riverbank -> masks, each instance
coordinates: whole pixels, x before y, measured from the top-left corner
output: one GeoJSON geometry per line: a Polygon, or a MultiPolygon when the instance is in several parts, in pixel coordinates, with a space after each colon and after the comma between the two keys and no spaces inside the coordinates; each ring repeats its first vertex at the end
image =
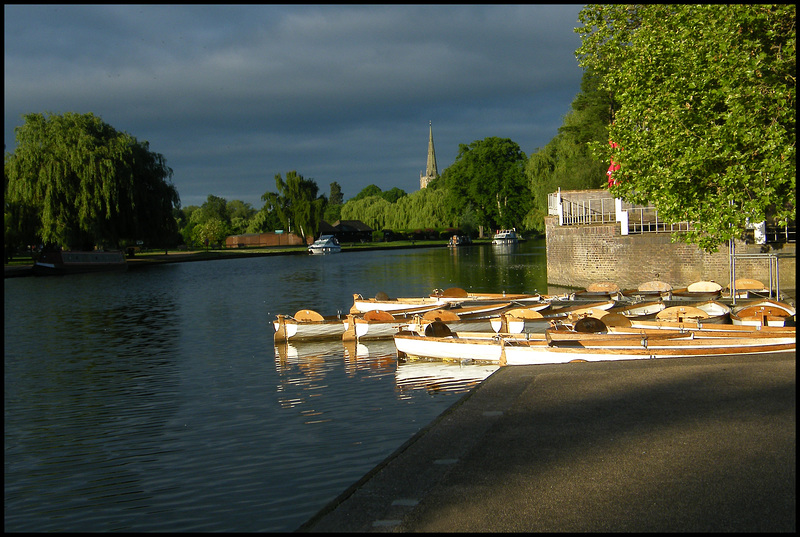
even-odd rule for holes
{"type": "MultiPolygon", "coordinates": [[[[129,268],[154,264],[206,261],[253,257],[259,257],[281,255],[310,255],[304,246],[294,247],[255,248],[249,249],[231,249],[184,251],[168,251],[164,253],[149,252],[141,253],[127,259],[129,268]]],[[[380,243],[346,244],[342,245],[342,253],[384,249],[407,249],[439,247],[447,247],[447,240],[436,240],[434,241],[399,241],[380,243]]],[[[32,276],[33,272],[32,260],[28,260],[4,265],[4,278],[32,276]]],[[[477,239],[475,244],[489,243],[490,239],[477,239]]]]}

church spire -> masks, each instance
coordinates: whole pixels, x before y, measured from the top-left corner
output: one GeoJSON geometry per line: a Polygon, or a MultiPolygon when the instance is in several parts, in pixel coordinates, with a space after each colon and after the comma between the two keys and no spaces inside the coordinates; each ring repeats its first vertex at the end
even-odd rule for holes
{"type": "Polygon", "coordinates": [[[436,160],[432,130],[432,122],[429,121],[429,137],[427,163],[425,174],[426,175],[420,174],[420,189],[426,188],[430,181],[438,177],[438,170],[436,160]]]}

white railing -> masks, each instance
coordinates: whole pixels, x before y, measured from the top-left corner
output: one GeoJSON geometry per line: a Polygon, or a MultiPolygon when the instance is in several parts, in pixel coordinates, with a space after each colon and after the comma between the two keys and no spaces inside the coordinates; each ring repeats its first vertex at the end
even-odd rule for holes
{"type": "Polygon", "coordinates": [[[646,207],[633,205],[618,198],[612,198],[608,196],[601,196],[594,198],[583,198],[579,195],[576,201],[564,199],[560,189],[556,192],[548,194],[548,215],[558,216],[559,226],[567,225],[598,224],[620,222],[621,235],[627,235],[631,233],[662,232],[670,233],[691,230],[691,223],[687,222],[672,223],[659,220],[657,208],[650,206],[646,207]]]}

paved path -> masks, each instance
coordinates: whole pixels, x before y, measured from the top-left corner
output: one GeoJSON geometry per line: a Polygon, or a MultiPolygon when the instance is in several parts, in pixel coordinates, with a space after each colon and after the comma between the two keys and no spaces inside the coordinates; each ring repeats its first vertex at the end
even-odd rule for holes
{"type": "Polygon", "coordinates": [[[299,529],[303,532],[581,532],[796,531],[796,501],[795,352],[769,355],[503,367],[299,529]]]}

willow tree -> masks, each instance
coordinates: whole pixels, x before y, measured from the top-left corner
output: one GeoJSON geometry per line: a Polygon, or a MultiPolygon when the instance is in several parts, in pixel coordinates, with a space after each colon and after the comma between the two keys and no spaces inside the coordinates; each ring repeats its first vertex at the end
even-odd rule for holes
{"type": "Polygon", "coordinates": [[[262,200],[277,213],[280,220],[288,230],[298,235],[305,241],[307,237],[314,237],[318,231],[319,225],[327,201],[324,196],[318,196],[318,187],[314,179],[306,179],[295,171],[288,171],[285,182],[279,173],[275,177],[277,193],[267,192],[262,196],[262,200]]]}
{"type": "Polygon", "coordinates": [[[5,154],[6,206],[16,207],[21,218],[10,226],[25,226],[33,214],[34,222],[24,238],[49,245],[86,249],[99,244],[118,247],[122,240],[142,240],[163,245],[178,232],[172,209],[180,205],[178,193],[169,180],[173,174],[162,155],[149,151],[149,145],[124,132],[119,132],[93,114],[66,113],[62,115],[26,114],[22,125],[15,129],[17,145],[14,152],[5,154]]]}
{"type": "Polygon", "coordinates": [[[608,134],[618,147],[611,149],[608,142],[594,144],[595,153],[607,162],[610,156],[621,166],[611,193],[631,202],[656,206],[663,221],[692,221],[696,229],[681,238],[712,252],[729,239],[739,237],[749,222],[769,220],[784,225],[795,217],[796,205],[796,7],[792,5],[716,5],[648,4],[640,5],[589,5],[579,15],[582,45],[576,52],[580,65],[601,74],[604,87],[618,104],[608,134]]]}

